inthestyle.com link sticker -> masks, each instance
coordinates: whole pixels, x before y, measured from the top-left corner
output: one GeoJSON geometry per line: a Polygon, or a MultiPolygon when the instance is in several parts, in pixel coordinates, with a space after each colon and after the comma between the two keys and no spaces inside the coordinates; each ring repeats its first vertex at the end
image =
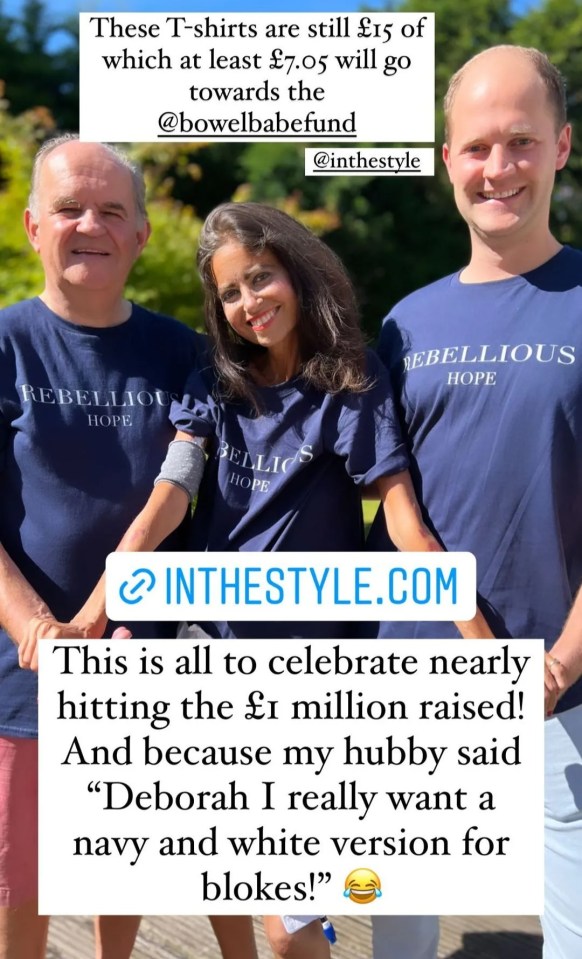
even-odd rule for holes
{"type": "Polygon", "coordinates": [[[206,553],[198,557],[191,553],[115,553],[108,556],[106,568],[106,604],[109,617],[122,623],[131,611],[131,619],[169,619],[261,621],[291,620],[344,621],[348,613],[361,621],[427,619],[459,621],[469,619],[476,613],[476,567],[474,555],[467,553],[373,553],[364,557],[358,552],[310,554],[308,559],[301,553],[274,554],[246,551],[241,553],[224,552],[206,553]]]}
{"type": "Polygon", "coordinates": [[[309,148],[305,150],[305,176],[312,176],[434,176],[434,150],[430,148],[402,148],[398,149],[374,148],[355,148],[309,148]]]}

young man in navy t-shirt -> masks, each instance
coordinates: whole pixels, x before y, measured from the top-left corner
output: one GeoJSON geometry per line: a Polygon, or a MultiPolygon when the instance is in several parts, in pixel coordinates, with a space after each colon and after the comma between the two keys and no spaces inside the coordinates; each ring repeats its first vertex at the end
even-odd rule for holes
{"type": "MultiPolygon", "coordinates": [[[[582,253],[560,245],[549,229],[550,200],[556,172],[564,167],[569,156],[571,131],[566,119],[564,84],[557,70],[536,50],[505,46],[489,49],[473,58],[452,78],[445,102],[447,127],[444,157],[458,208],[470,229],[471,259],[464,269],[407,297],[385,318],[379,352],[394,372],[418,490],[428,524],[448,550],[470,549],[476,556],[481,607],[497,637],[544,637],[547,649],[545,679],[547,733],[545,957],[557,959],[582,955],[582,801],[566,771],[582,764],[582,482],[582,253]]],[[[457,636],[452,624],[434,623],[384,624],[380,636],[457,636]]],[[[369,538],[374,549],[387,546],[379,523],[369,538]]]]}

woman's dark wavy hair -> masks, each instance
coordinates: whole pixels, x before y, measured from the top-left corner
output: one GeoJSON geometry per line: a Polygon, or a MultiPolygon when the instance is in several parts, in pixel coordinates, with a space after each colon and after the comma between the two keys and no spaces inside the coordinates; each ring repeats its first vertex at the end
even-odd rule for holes
{"type": "Polygon", "coordinates": [[[197,261],[205,293],[205,310],[207,330],[212,340],[221,394],[228,399],[242,398],[248,401],[260,412],[260,406],[248,367],[266,349],[241,338],[227,322],[218,293],[212,266],[213,255],[226,243],[234,240],[253,253],[269,250],[287,271],[298,301],[298,330],[302,377],[307,383],[324,392],[335,393],[342,391],[361,392],[370,386],[365,371],[365,346],[354,289],[341,261],[331,249],[301,224],[278,209],[260,203],[227,203],[217,207],[208,215],[201,232],[197,261]]]}

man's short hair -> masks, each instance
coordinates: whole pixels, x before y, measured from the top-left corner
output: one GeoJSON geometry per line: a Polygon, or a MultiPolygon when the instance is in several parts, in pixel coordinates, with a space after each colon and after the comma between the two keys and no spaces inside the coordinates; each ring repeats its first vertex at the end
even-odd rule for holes
{"type": "Polygon", "coordinates": [[[566,85],[565,79],[545,54],[535,48],[506,44],[487,48],[470,59],[451,77],[444,99],[445,131],[445,141],[448,142],[451,131],[451,116],[456,95],[466,70],[476,61],[491,51],[504,50],[515,50],[522,54],[532,65],[544,84],[551,109],[554,115],[557,134],[561,131],[567,120],[566,85]]]}
{"type": "MultiPolygon", "coordinates": [[[[135,162],[123,151],[113,145],[102,143],[100,146],[120,165],[127,169],[131,176],[137,213],[140,218],[147,220],[147,214],[145,198],[146,189],[142,170],[140,166],[135,162]]],[[[33,217],[37,218],[39,211],[38,194],[41,170],[47,156],[60,146],[66,143],[79,140],[79,135],[68,133],[47,140],[40,148],[36,154],[33,165],[31,180],[31,187],[28,202],[28,206],[33,217]]]]}

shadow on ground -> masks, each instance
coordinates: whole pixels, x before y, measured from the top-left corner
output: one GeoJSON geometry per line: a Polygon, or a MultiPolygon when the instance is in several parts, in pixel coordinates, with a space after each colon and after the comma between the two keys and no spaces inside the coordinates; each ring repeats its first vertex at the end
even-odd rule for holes
{"type": "Polygon", "coordinates": [[[541,959],[542,953],[542,936],[505,931],[503,932],[480,932],[463,934],[463,947],[451,953],[446,959],[541,959]]]}

